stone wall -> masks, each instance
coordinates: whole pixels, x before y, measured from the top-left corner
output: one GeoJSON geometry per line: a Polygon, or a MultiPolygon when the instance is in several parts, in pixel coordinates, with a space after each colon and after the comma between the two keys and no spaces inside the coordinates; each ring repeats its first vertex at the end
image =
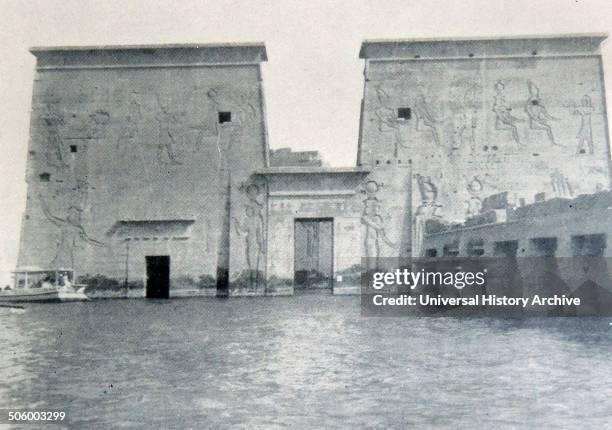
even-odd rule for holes
{"type": "MultiPolygon", "coordinates": [[[[366,59],[364,96],[358,161],[376,171],[393,169],[412,160],[412,208],[415,251],[420,248],[422,225],[429,218],[458,222],[480,213],[483,199],[492,194],[508,191],[510,203],[517,206],[532,203],[536,194],[544,192],[544,198],[574,196],[610,188],[610,161],[602,71],[599,44],[603,38],[567,38],[477,41],[365,42],[361,56],[366,59]]],[[[401,200],[406,194],[400,190],[392,199],[401,200]]]]}
{"type": "Polygon", "coordinates": [[[253,46],[124,48],[33,50],[38,60],[32,103],[31,126],[27,172],[28,189],[26,210],[23,223],[19,265],[75,267],[77,274],[100,274],[115,279],[144,280],[146,255],[171,255],[171,277],[177,286],[190,278],[197,284],[202,277],[214,285],[218,273],[228,272],[230,208],[245,198],[229,190],[246,180],[253,169],[265,165],[268,154],[259,63],[265,60],[265,47],[253,46]],[[123,221],[157,221],[156,226],[143,228],[123,221]]]}

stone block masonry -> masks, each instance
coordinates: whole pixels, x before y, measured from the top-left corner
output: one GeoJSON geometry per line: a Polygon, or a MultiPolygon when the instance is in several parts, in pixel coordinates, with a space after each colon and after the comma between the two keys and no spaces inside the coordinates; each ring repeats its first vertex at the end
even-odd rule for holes
{"type": "MultiPolygon", "coordinates": [[[[245,248],[239,240],[230,238],[230,210],[250,201],[243,190],[252,170],[266,165],[268,154],[260,65],[267,58],[263,44],[247,45],[200,45],[70,48],[36,48],[31,51],[37,58],[37,71],[34,85],[27,167],[27,206],[23,220],[19,266],[73,267],[80,276],[100,275],[121,283],[146,281],[145,256],[168,255],[173,287],[216,289],[218,279],[227,280],[231,240],[236,240],[235,246],[245,248]]],[[[243,263],[235,258],[236,266],[243,263]]]]}

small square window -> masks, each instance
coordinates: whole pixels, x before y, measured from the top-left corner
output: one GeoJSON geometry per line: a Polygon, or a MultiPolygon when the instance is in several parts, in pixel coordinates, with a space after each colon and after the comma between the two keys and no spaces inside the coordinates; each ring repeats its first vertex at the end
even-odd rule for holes
{"type": "Polygon", "coordinates": [[[218,120],[220,124],[231,122],[231,112],[218,112],[218,120]]]}
{"type": "Polygon", "coordinates": [[[41,173],[39,176],[40,183],[41,182],[49,182],[50,180],[50,176],[52,176],[48,173],[41,173]]]}
{"type": "Polygon", "coordinates": [[[70,152],[73,153],[77,153],[77,145],[70,145],[70,152]]]}
{"type": "Polygon", "coordinates": [[[403,108],[398,108],[397,113],[398,120],[399,119],[407,120],[411,119],[411,108],[405,107],[401,107],[403,108]]]}

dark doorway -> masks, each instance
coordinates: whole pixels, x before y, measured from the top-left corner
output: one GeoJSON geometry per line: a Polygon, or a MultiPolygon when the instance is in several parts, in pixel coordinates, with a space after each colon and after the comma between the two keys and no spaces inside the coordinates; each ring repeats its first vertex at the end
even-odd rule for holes
{"type": "Polygon", "coordinates": [[[296,219],[295,223],[294,284],[296,291],[315,291],[328,290],[332,289],[333,273],[333,218],[323,219],[296,219]]]}
{"type": "Polygon", "coordinates": [[[146,256],[146,268],[147,272],[146,293],[146,298],[161,298],[165,299],[169,298],[170,276],[170,256],[146,256]]]}

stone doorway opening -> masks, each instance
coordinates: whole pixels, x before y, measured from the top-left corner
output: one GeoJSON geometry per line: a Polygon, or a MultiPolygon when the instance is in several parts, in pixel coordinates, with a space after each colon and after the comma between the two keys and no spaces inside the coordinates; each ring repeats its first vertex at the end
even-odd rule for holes
{"type": "Polygon", "coordinates": [[[333,218],[304,218],[295,220],[294,235],[295,239],[294,262],[294,289],[295,293],[322,292],[331,292],[333,285],[333,218]]]}
{"type": "Polygon", "coordinates": [[[146,269],[147,273],[146,288],[146,298],[167,299],[169,298],[170,279],[170,256],[164,255],[166,256],[146,256],[146,269]]]}

